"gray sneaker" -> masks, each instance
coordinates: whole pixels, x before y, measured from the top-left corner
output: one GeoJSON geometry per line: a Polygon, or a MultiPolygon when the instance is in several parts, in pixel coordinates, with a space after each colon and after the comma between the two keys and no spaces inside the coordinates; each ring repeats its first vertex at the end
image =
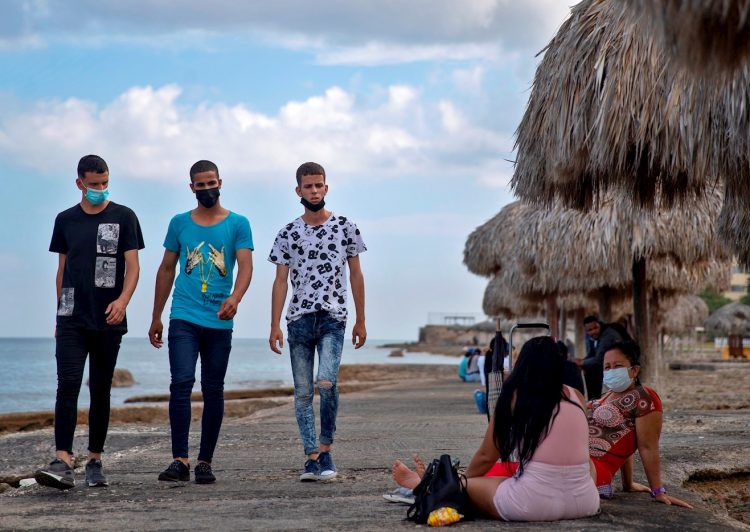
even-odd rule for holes
{"type": "Polygon", "coordinates": [[[86,482],[89,487],[104,487],[108,486],[108,482],[103,472],[101,460],[96,459],[92,459],[85,465],[85,476],[86,482]]]}
{"type": "Polygon", "coordinates": [[[36,471],[34,477],[38,484],[62,490],[72,489],[75,485],[75,474],[73,468],[61,459],[55,459],[45,468],[36,471]]]}

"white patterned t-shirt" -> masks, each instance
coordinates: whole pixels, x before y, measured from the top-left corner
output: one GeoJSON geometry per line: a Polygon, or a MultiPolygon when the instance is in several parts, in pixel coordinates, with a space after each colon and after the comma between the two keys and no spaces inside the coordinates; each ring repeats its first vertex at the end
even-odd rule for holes
{"type": "Polygon", "coordinates": [[[343,321],[347,316],[347,281],[346,277],[347,259],[366,251],[360,232],[354,223],[342,216],[338,216],[332,213],[328,220],[321,225],[315,226],[307,225],[300,217],[288,224],[279,231],[275,240],[268,260],[273,263],[290,267],[290,278],[293,290],[286,317],[288,321],[293,321],[305,314],[322,310],[327,311],[336,319],[343,321]]]}

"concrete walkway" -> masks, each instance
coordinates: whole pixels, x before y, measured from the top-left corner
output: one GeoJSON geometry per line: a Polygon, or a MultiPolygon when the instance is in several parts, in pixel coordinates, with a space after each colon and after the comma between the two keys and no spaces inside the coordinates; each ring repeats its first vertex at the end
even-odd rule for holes
{"type": "MultiPolygon", "coordinates": [[[[297,480],[303,461],[291,400],[280,398],[278,406],[247,418],[225,422],[214,463],[218,483],[209,486],[159,483],[156,475],[171,461],[167,427],[117,426],[111,430],[104,467],[112,486],[104,489],[87,488],[82,483],[66,493],[37,486],[9,489],[0,495],[0,529],[191,530],[358,530],[413,529],[414,525],[403,520],[407,507],[386,502],[380,496],[393,488],[389,472],[394,457],[409,458],[412,451],[419,451],[426,460],[445,452],[460,458],[465,466],[478,446],[486,426],[485,418],[476,413],[471,394],[474,386],[454,381],[453,369],[442,379],[397,385],[390,384],[366,391],[341,395],[338,429],[334,455],[340,478],[330,483],[301,483],[297,480]]],[[[664,435],[665,479],[673,493],[701,507],[691,511],[653,503],[647,495],[618,493],[613,501],[603,502],[601,515],[588,519],[550,523],[502,523],[483,520],[458,524],[460,529],[636,530],[730,530],[747,528],[733,520],[710,513],[696,496],[679,488],[683,480],[703,462],[719,469],[728,457],[721,454],[734,442],[747,444],[747,417],[743,425],[701,438],[693,431],[664,435]]],[[[51,458],[52,430],[0,437],[0,476],[25,475],[51,458]]],[[[85,444],[85,427],[76,435],[76,444],[85,444]]],[[[199,434],[193,430],[190,449],[197,448],[199,434]]],[[[643,480],[642,468],[636,463],[636,479],[643,480]]],[[[750,469],[747,456],[741,466],[750,469]]]]}

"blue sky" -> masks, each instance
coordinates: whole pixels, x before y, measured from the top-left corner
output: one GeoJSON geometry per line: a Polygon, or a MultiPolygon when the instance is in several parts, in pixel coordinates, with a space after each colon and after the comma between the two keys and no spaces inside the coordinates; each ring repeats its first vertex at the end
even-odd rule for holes
{"type": "Polygon", "coordinates": [[[539,52],[569,13],[565,2],[542,0],[515,2],[503,0],[342,0],[250,2],[42,0],[4,1],[0,21],[0,174],[5,192],[0,217],[0,276],[4,284],[0,336],[50,336],[54,327],[56,258],[47,251],[55,214],[81,200],[75,185],[75,167],[82,154],[97,153],[110,163],[111,200],[130,206],[139,216],[147,246],[141,255],[141,280],[128,312],[131,336],[145,336],[150,322],[154,280],[168,219],[195,206],[188,185],[188,167],[199,158],[216,161],[224,179],[222,203],[250,218],[256,243],[254,280],[235,321],[236,337],[266,337],[270,320],[270,294],[274,268],[266,259],[277,229],[302,212],[294,191],[294,169],[310,159],[326,166],[330,190],[326,205],[358,223],[369,249],[361,258],[366,281],[369,337],[414,339],[430,312],[479,312],[486,280],[471,275],[462,264],[463,243],[470,232],[513,199],[507,186],[511,171],[513,133],[524,109],[539,52]]]}

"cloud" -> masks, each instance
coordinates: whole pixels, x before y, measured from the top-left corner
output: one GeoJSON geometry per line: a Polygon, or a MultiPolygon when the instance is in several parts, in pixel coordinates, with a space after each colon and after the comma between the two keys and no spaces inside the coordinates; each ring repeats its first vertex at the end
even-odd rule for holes
{"type": "Polygon", "coordinates": [[[321,63],[377,64],[432,59],[481,58],[495,55],[499,47],[507,52],[537,50],[545,44],[570,11],[567,4],[558,0],[526,0],[522,2],[510,0],[361,0],[354,2],[347,0],[277,0],[273,2],[237,2],[233,0],[215,0],[209,3],[202,0],[130,0],[126,2],[103,2],[98,0],[11,0],[3,6],[5,23],[0,22],[0,43],[27,43],[42,40],[66,39],[101,44],[103,36],[108,39],[131,38],[139,41],[151,38],[163,45],[165,36],[179,43],[183,33],[206,32],[215,36],[261,36],[274,44],[313,51],[321,63]]]}
{"type": "Polygon", "coordinates": [[[378,99],[366,98],[359,102],[355,94],[335,86],[302,100],[288,101],[274,114],[263,114],[243,104],[232,105],[210,102],[187,105],[180,102],[182,87],[173,84],[155,88],[150,86],[132,87],[108,103],[100,104],[77,98],[40,102],[29,108],[0,115],[0,155],[16,164],[51,174],[70,167],[84,153],[99,153],[109,162],[114,174],[146,179],[182,180],[191,161],[206,158],[215,160],[225,172],[245,181],[269,181],[288,174],[298,160],[319,160],[343,177],[366,173],[389,178],[437,173],[464,178],[479,178],[489,168],[503,166],[512,146],[510,135],[476,126],[456,102],[445,99],[435,103],[424,98],[418,89],[404,84],[388,86],[378,99]]]}
{"type": "Polygon", "coordinates": [[[479,94],[481,92],[485,73],[485,69],[481,66],[477,65],[468,69],[457,69],[452,74],[452,79],[455,86],[460,90],[467,93],[475,95],[479,94]]]}

